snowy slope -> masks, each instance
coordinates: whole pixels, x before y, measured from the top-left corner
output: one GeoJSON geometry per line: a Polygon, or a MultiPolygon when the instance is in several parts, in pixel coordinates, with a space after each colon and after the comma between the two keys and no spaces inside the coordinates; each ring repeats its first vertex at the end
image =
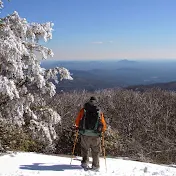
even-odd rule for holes
{"type": "Polygon", "coordinates": [[[79,166],[80,164],[79,158],[77,158],[72,161],[72,165],[70,165],[70,158],[54,156],[45,155],[32,153],[19,153],[15,154],[11,154],[5,155],[0,157],[0,176],[37,176],[35,175],[42,176],[73,176],[71,175],[80,176],[94,176],[92,175],[101,176],[107,175],[118,176],[176,176],[176,168],[157,165],[154,164],[144,163],[134,161],[130,161],[118,159],[113,159],[107,158],[107,172],[106,172],[104,159],[102,157],[100,162],[101,168],[99,172],[89,171],[85,171],[79,166]]]}

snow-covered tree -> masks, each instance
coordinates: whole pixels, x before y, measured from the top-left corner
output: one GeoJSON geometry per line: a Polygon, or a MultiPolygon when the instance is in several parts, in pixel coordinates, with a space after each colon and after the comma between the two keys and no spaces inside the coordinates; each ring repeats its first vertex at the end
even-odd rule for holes
{"type": "Polygon", "coordinates": [[[3,6],[3,2],[0,0],[0,8],[4,7],[3,6]]]}
{"type": "MultiPolygon", "coordinates": [[[[4,121],[10,122],[14,124],[23,125],[27,122],[32,131],[37,133],[41,133],[41,136],[45,136],[51,144],[53,140],[56,136],[54,125],[60,122],[60,117],[55,111],[50,108],[47,108],[45,105],[44,95],[52,97],[55,93],[55,86],[50,80],[52,79],[57,80],[57,74],[59,73],[61,79],[72,79],[68,70],[64,68],[58,68],[47,70],[40,67],[40,63],[42,59],[45,59],[49,56],[53,56],[52,50],[40,45],[39,41],[43,38],[45,42],[52,39],[52,30],[53,24],[49,22],[43,24],[35,23],[28,23],[25,18],[21,18],[17,12],[15,12],[12,14],[7,16],[0,19],[0,118],[4,121]]],[[[0,0],[0,8],[3,8],[3,2],[0,0]]]]}

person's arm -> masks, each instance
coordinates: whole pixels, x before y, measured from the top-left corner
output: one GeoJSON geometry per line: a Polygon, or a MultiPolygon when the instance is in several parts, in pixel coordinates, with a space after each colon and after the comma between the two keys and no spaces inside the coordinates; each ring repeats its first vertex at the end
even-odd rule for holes
{"type": "Polygon", "coordinates": [[[106,124],[103,113],[101,113],[101,121],[103,125],[102,132],[105,132],[107,127],[106,128],[106,124]]]}
{"type": "Polygon", "coordinates": [[[82,118],[84,113],[84,109],[82,108],[79,112],[75,121],[75,125],[78,129],[80,121],[82,118]]]}

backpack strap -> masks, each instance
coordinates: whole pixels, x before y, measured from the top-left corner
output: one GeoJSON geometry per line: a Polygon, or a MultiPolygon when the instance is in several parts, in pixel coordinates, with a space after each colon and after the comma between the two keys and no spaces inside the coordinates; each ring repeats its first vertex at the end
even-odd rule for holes
{"type": "Polygon", "coordinates": [[[83,132],[85,132],[85,123],[86,115],[86,111],[84,107],[84,113],[82,119],[83,117],[83,132]]]}
{"type": "Polygon", "coordinates": [[[96,122],[94,130],[97,130],[99,122],[101,119],[101,112],[102,111],[98,110],[98,115],[97,122],[96,122]]]}

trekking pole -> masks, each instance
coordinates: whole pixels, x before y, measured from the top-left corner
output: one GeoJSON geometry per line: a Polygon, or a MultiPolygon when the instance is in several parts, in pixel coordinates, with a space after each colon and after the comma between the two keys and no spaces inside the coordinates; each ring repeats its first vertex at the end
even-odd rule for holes
{"type": "MultiPolygon", "coordinates": [[[[102,150],[102,146],[100,144],[100,153],[102,154],[103,153],[102,150]]],[[[101,139],[102,139],[102,138],[101,137],[101,139]]]]}
{"type": "Polygon", "coordinates": [[[73,157],[74,157],[74,153],[76,144],[78,139],[78,130],[76,130],[76,134],[73,148],[71,159],[70,165],[71,165],[73,157]]]}
{"type": "Polygon", "coordinates": [[[104,137],[104,133],[102,133],[102,144],[103,154],[105,161],[106,172],[107,172],[107,168],[106,159],[105,146],[104,137]]]}

